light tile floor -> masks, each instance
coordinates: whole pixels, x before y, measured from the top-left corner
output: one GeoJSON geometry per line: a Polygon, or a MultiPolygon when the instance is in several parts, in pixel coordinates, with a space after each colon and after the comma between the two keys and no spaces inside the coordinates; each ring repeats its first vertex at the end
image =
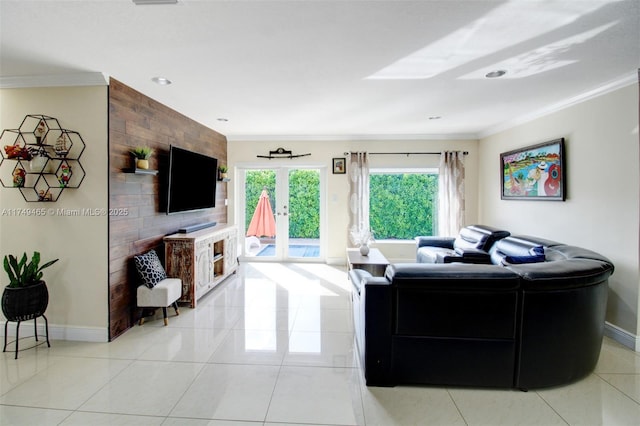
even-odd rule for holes
{"type": "Polygon", "coordinates": [[[51,349],[43,346],[21,352],[17,361],[10,352],[0,356],[0,425],[282,425],[286,424],[347,425],[640,425],[640,355],[606,338],[597,370],[586,378],[569,386],[533,391],[401,386],[382,388],[364,386],[355,354],[348,284],[345,269],[318,264],[288,264],[250,263],[241,265],[239,272],[200,301],[196,309],[182,308],[180,317],[171,316],[168,328],[160,319],[136,326],[111,343],[53,341],[51,349]]]}

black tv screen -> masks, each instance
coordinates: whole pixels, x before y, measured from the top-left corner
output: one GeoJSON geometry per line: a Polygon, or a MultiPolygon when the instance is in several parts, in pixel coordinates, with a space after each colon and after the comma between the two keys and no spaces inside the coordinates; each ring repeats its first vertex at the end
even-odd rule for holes
{"type": "Polygon", "coordinates": [[[167,205],[167,214],[206,209],[215,207],[217,171],[217,159],[212,157],[177,147],[172,145],[170,148],[167,205]]]}

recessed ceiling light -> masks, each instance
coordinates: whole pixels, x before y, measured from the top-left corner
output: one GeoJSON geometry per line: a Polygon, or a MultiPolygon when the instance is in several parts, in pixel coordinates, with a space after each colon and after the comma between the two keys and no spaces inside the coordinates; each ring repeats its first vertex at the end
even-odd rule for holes
{"type": "Polygon", "coordinates": [[[508,72],[505,70],[497,70],[489,72],[484,76],[487,78],[497,78],[502,76],[506,74],[508,72]]]}
{"type": "Polygon", "coordinates": [[[151,80],[156,83],[160,85],[169,85],[173,83],[168,79],[163,77],[162,77],[153,77],[151,80]]]}

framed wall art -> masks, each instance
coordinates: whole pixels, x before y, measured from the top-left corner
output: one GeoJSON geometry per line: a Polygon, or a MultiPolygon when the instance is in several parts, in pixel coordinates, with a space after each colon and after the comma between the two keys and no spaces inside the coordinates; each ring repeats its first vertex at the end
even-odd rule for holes
{"type": "Polygon", "coordinates": [[[500,154],[501,186],[501,199],[508,200],[540,200],[565,201],[566,187],[564,153],[564,138],[559,138],[551,141],[507,152],[500,154]]]}
{"type": "Polygon", "coordinates": [[[346,158],[333,158],[333,174],[345,174],[346,172],[346,158]]]}

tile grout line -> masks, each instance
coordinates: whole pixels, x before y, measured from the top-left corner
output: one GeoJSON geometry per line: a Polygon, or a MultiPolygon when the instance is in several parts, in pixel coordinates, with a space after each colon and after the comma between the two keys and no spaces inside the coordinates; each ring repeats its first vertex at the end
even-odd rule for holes
{"type": "Polygon", "coordinates": [[[569,426],[572,424],[566,419],[552,406],[550,402],[545,399],[539,392],[535,391],[533,391],[556,415],[564,422],[569,426]]]}
{"type": "Polygon", "coordinates": [[[633,402],[640,407],[640,402],[638,401],[634,398],[618,387],[601,376],[600,374],[623,375],[635,376],[639,376],[640,374],[614,373],[595,373],[591,373],[595,375],[610,386],[622,394],[633,402]]]}

